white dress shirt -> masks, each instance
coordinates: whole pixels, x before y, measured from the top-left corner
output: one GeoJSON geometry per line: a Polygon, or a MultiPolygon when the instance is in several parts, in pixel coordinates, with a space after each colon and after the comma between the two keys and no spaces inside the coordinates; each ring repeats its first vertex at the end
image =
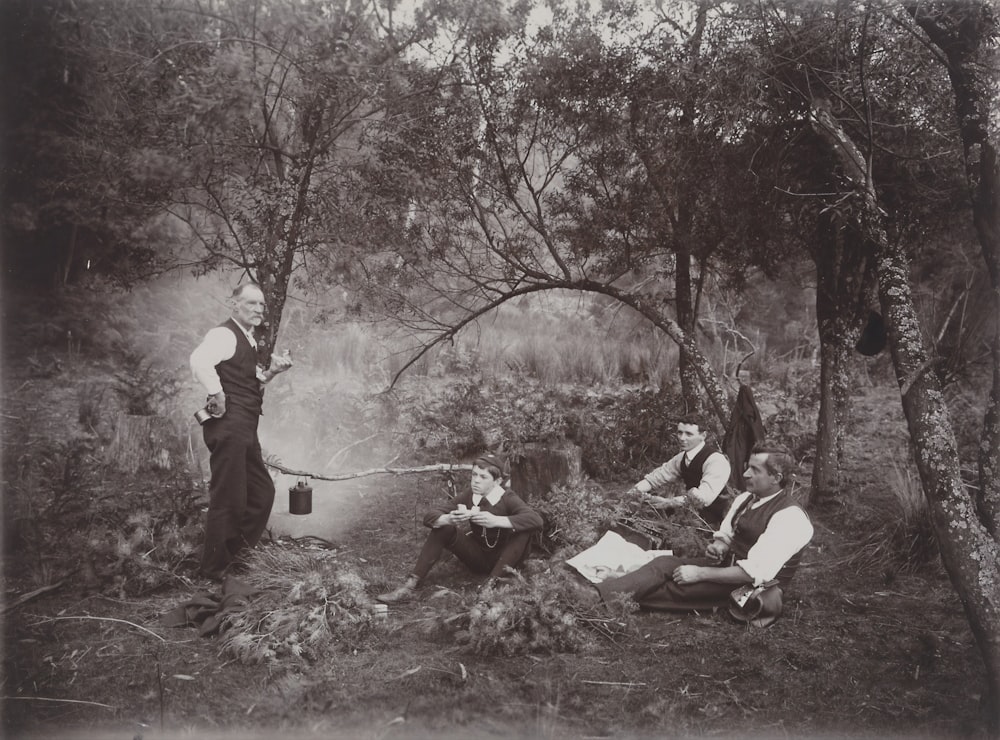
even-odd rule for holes
{"type": "MultiPolygon", "coordinates": [[[[813,536],[814,528],[805,512],[798,505],[782,509],[773,515],[757,541],[750,549],[746,558],[735,563],[751,576],[755,585],[760,585],[773,579],[789,559],[807,545],[813,536]]],[[[732,521],[741,504],[752,493],[744,492],[735,499],[714,538],[731,545],[735,533],[732,521]]],[[[778,495],[781,491],[751,504],[750,509],[758,508],[778,495]]]]}
{"type": "MultiPolygon", "coordinates": [[[[715,451],[704,460],[701,480],[698,486],[684,492],[694,507],[702,508],[711,504],[724,489],[730,477],[731,467],[727,458],[721,452],[715,451]]],[[[701,450],[705,443],[703,442],[688,452],[682,452],[648,474],[635,487],[645,492],[682,480],[681,469],[681,462],[687,456],[688,465],[701,450]]]]}
{"type": "MultiPolygon", "coordinates": [[[[218,326],[208,331],[202,342],[190,355],[190,365],[193,377],[203,386],[209,395],[214,395],[222,390],[222,386],[216,367],[219,363],[231,359],[235,354],[237,347],[237,336],[225,326],[218,326]]],[[[239,327],[249,344],[256,350],[257,344],[251,330],[244,328],[239,322],[234,320],[235,324],[239,327]]],[[[258,379],[260,379],[260,369],[258,368],[258,379]]]]}

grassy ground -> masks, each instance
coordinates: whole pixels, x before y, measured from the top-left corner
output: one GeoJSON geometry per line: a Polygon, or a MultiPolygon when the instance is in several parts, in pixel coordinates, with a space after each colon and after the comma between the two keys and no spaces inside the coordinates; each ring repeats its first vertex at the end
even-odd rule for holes
{"type": "MultiPolygon", "coordinates": [[[[859,392],[843,500],[812,512],[818,533],[788,596],[785,617],[768,631],[745,630],[721,614],[683,615],[637,614],[614,639],[596,636],[589,650],[495,658],[477,656],[432,624],[473,600],[477,583],[450,560],[438,566],[425,599],[391,610],[386,621],[352,639],[342,638],[323,660],[248,666],[222,654],[218,638],[200,638],[192,628],[164,628],[159,617],[201,588],[179,567],[140,594],[87,571],[87,549],[102,545],[83,538],[68,555],[34,556],[28,517],[6,522],[3,733],[5,737],[501,737],[981,737],[978,702],[984,673],[959,602],[936,560],[920,567],[901,567],[891,554],[897,506],[884,476],[885,461],[905,455],[905,434],[892,390],[869,387],[859,392]],[[17,599],[61,580],[61,585],[18,605],[17,599]]],[[[371,594],[396,583],[407,570],[424,535],[417,514],[444,494],[441,482],[431,477],[358,482],[367,492],[346,522],[335,527],[336,559],[363,575],[371,594]]],[[[23,365],[9,368],[4,379],[5,511],[30,512],[31,487],[20,475],[43,441],[75,435],[83,368],[48,378],[31,375],[23,365]]],[[[122,479],[108,473],[95,489],[113,495],[127,489],[147,494],[172,484],[161,476],[122,479]]]]}

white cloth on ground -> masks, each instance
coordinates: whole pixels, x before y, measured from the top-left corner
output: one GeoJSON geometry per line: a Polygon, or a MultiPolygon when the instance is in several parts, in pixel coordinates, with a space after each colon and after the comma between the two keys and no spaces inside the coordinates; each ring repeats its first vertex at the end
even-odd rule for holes
{"type": "Polygon", "coordinates": [[[609,578],[616,578],[638,569],[656,557],[672,555],[672,550],[646,550],[624,539],[621,535],[609,531],[594,545],[566,561],[572,567],[591,583],[599,583],[609,578]]]}

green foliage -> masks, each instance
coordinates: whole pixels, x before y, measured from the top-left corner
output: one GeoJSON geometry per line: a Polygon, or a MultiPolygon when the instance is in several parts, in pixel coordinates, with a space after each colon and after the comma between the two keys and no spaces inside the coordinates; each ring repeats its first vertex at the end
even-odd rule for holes
{"type": "Polygon", "coordinates": [[[624,496],[606,491],[592,481],[586,480],[576,483],[557,487],[541,501],[533,502],[533,506],[545,518],[546,527],[543,533],[544,542],[553,550],[567,552],[570,556],[594,544],[601,536],[634,507],[635,503],[624,496]]]}
{"type": "Polygon", "coordinates": [[[618,602],[608,611],[598,606],[581,604],[571,580],[574,576],[567,571],[540,569],[526,577],[518,573],[509,581],[496,583],[483,589],[471,603],[465,604],[459,614],[434,620],[433,628],[451,636],[455,642],[466,647],[474,654],[485,656],[510,656],[540,653],[545,654],[582,651],[592,646],[595,633],[606,635],[618,633],[630,628],[629,614],[637,608],[630,602],[618,602]]]}
{"type": "Polygon", "coordinates": [[[474,454],[485,448],[501,449],[515,455],[525,443],[569,439],[582,447],[585,472],[596,477],[626,474],[660,463],[674,452],[673,433],[679,400],[672,390],[579,388],[562,385],[552,386],[529,377],[487,378],[478,373],[456,375],[445,388],[431,380],[409,384],[398,406],[400,431],[423,454],[453,458],[474,454]]]}
{"type": "Polygon", "coordinates": [[[565,402],[571,416],[568,437],[582,448],[585,472],[599,479],[615,475],[633,475],[638,471],[660,464],[676,452],[675,438],[676,420],[681,414],[682,401],[674,388],[666,386],[658,390],[647,388],[626,389],[619,388],[601,393],[590,389],[571,392],[565,402]]]}
{"type": "Polygon", "coordinates": [[[29,564],[27,575],[38,586],[72,575],[78,583],[96,590],[113,590],[121,596],[142,594],[176,580],[175,571],[199,544],[201,525],[200,496],[183,473],[173,477],[146,478],[136,487],[136,480],[112,478],[99,459],[93,438],[75,437],[63,442],[35,442],[16,455],[7,483],[6,546],[16,552],[29,564]]]}
{"type": "Polygon", "coordinates": [[[448,385],[442,388],[430,383],[411,385],[399,406],[401,417],[400,430],[414,439],[414,447],[431,455],[458,457],[476,453],[486,448],[503,448],[510,452],[519,450],[525,442],[561,439],[567,431],[567,419],[559,397],[536,381],[524,378],[485,379],[482,375],[469,373],[452,378],[448,385]]]}
{"type": "Polygon", "coordinates": [[[311,550],[275,544],[252,551],[248,556],[248,573],[240,578],[261,590],[246,607],[226,618],[222,627],[221,648],[223,653],[246,664],[276,665],[285,661],[314,661],[325,657],[340,643],[355,645],[361,640],[378,632],[382,623],[378,619],[376,605],[365,592],[365,582],[354,567],[339,560],[336,552],[311,550]]]}
{"type": "Polygon", "coordinates": [[[774,378],[758,385],[756,392],[759,403],[766,398],[774,412],[764,414],[763,420],[769,442],[783,444],[789,448],[796,460],[801,460],[814,452],[816,439],[815,416],[818,406],[818,372],[808,367],[797,366],[793,363],[786,363],[775,373],[774,378]]]}
{"type": "Polygon", "coordinates": [[[168,411],[182,384],[176,371],[162,368],[157,362],[141,353],[119,345],[119,370],[115,374],[115,382],[113,389],[123,403],[125,413],[133,415],[148,416],[164,414],[168,411]]]}
{"type": "Polygon", "coordinates": [[[631,490],[623,492],[604,488],[588,480],[556,488],[541,501],[534,503],[535,508],[545,517],[546,527],[543,533],[543,543],[555,559],[569,558],[596,543],[605,532],[623,525],[627,528],[647,536],[660,549],[669,549],[679,556],[702,556],[710,539],[711,529],[691,507],[684,507],[674,510],[659,510],[641,502],[641,497],[631,490]]]}

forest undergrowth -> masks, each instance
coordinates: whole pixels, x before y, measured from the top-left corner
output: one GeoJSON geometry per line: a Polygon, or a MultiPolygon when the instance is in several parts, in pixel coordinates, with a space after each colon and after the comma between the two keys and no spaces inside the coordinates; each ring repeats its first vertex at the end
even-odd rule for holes
{"type": "MultiPolygon", "coordinates": [[[[433,392],[411,397],[403,422],[424,430],[411,459],[439,462],[500,442],[512,450],[526,441],[568,437],[585,450],[586,474],[535,502],[550,524],[524,574],[486,591],[451,559],[439,564],[422,599],[381,612],[371,596],[399,583],[425,534],[414,514],[449,494],[448,482],[436,476],[394,478],[369,486],[336,537],[277,538],[255,551],[247,577],[256,592],[225,620],[220,634],[201,638],[195,628],[165,628],[161,616],[210,586],[194,576],[205,490],[195,451],[181,442],[167,451],[167,465],[124,474],[106,460],[112,433],[105,414],[128,396],[129,383],[107,384],[147,372],[140,363],[89,358],[58,350],[62,367],[39,368],[22,354],[4,355],[4,736],[274,736],[275,732],[306,737],[516,737],[787,736],[974,737],[982,734],[979,703],[982,668],[957,598],[938,562],[907,472],[907,440],[895,390],[885,382],[859,382],[840,495],[811,511],[818,532],[787,598],[786,616],[770,630],[746,630],[722,613],[676,615],[640,613],[625,601],[613,614],[594,614],[573,600],[564,560],[594,541],[630,505],[620,497],[636,474],[669,454],[673,397],[668,391],[635,389],[617,395],[527,381],[453,379],[433,392]],[[470,412],[488,403],[492,425],[467,426],[470,412]],[[119,401],[99,404],[92,389],[100,386],[119,401]]],[[[755,388],[771,429],[804,461],[797,496],[806,494],[811,426],[808,370],[789,370],[755,388]]],[[[682,514],[661,523],[675,548],[696,550],[707,535],[682,514]]]]}

